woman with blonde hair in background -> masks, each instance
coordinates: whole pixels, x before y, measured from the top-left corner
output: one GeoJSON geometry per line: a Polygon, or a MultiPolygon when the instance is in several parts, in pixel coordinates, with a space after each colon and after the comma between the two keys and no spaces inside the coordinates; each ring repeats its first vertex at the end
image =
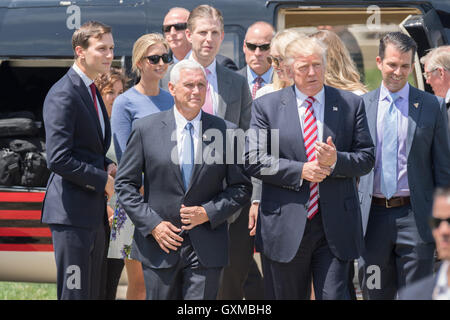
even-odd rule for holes
{"type": "MultiPolygon", "coordinates": [[[[352,59],[349,52],[342,41],[337,34],[332,31],[326,30],[320,30],[310,35],[310,36],[319,39],[327,48],[327,62],[325,76],[325,84],[340,89],[350,91],[357,95],[362,95],[369,91],[360,80],[361,79],[355,63],[352,59]]],[[[355,268],[351,266],[349,270],[349,277],[348,290],[350,298],[354,300],[357,299],[355,287],[355,283],[359,291],[358,281],[354,281],[355,273],[355,268]]]]}
{"type": "Polygon", "coordinates": [[[273,74],[272,83],[267,85],[266,85],[257,91],[255,98],[257,98],[267,93],[273,92],[289,86],[293,85],[293,80],[289,76],[288,71],[283,61],[285,58],[285,50],[288,44],[299,37],[300,33],[292,29],[286,29],[276,33],[274,37],[272,38],[270,48],[270,55],[268,58],[268,60],[271,64],[275,72],[273,74]]]}
{"type": "MultiPolygon", "coordinates": [[[[164,77],[169,65],[173,60],[168,44],[162,35],[158,33],[151,33],[142,36],[134,43],[132,57],[132,69],[140,79],[137,84],[118,97],[114,102],[111,119],[111,123],[114,145],[118,162],[120,163],[121,157],[125,150],[127,141],[132,129],[133,122],[145,116],[172,108],[175,103],[171,94],[159,87],[160,80],[164,77]]],[[[125,263],[128,279],[127,300],[140,300],[145,299],[146,295],[142,266],[139,261],[131,259],[131,249],[134,230],[134,225],[118,203],[115,210],[112,228],[110,245],[108,257],[125,259],[125,263]]]]}
{"type": "Polygon", "coordinates": [[[327,61],[325,77],[325,84],[337,88],[353,92],[354,94],[361,95],[369,91],[360,80],[361,78],[354,61],[352,59],[349,52],[342,41],[336,33],[328,30],[321,30],[309,35],[318,39],[327,47],[327,61]]]}

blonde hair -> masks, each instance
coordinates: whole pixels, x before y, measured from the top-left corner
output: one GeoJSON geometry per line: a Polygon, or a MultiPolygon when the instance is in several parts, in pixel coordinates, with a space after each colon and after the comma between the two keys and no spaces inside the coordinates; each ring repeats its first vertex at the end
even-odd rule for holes
{"type": "Polygon", "coordinates": [[[149,33],[151,34],[146,34],[142,36],[135,42],[133,46],[132,57],[132,71],[138,75],[136,76],[140,76],[140,71],[138,67],[137,63],[143,59],[149,47],[156,44],[160,43],[164,45],[168,53],[170,51],[169,46],[167,42],[163,36],[159,33],[149,33]]]}
{"type": "Polygon", "coordinates": [[[321,30],[317,32],[310,35],[310,36],[319,40],[327,46],[327,66],[325,74],[325,84],[337,88],[350,91],[358,91],[367,92],[368,90],[360,80],[360,75],[353,60],[352,59],[349,52],[342,41],[336,33],[328,30],[321,30]]]}
{"type": "Polygon", "coordinates": [[[427,65],[429,71],[434,70],[438,68],[442,68],[445,70],[450,71],[450,44],[445,46],[441,46],[430,50],[425,56],[420,59],[420,62],[427,65]]]}
{"type": "Polygon", "coordinates": [[[299,37],[288,44],[285,50],[285,54],[288,65],[292,65],[295,59],[298,55],[304,56],[308,56],[316,54],[320,56],[325,68],[326,66],[326,53],[327,49],[322,42],[315,38],[306,36],[306,35],[299,34],[299,37]]]}
{"type": "MultiPolygon", "coordinates": [[[[271,44],[271,48],[275,49],[283,60],[286,59],[286,47],[293,41],[300,38],[302,34],[297,31],[293,29],[285,29],[276,33],[272,39],[271,44]]],[[[273,73],[272,85],[275,90],[278,90],[286,87],[292,85],[293,81],[284,81],[279,78],[276,72],[273,73]]]]}

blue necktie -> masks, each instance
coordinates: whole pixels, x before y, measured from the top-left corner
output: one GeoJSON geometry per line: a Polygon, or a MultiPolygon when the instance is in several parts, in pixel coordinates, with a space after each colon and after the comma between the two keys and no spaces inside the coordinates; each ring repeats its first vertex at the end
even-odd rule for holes
{"type": "Polygon", "coordinates": [[[193,135],[192,137],[193,131],[193,127],[192,123],[188,122],[183,130],[187,131],[184,139],[182,153],[182,157],[181,168],[184,186],[186,191],[188,188],[192,172],[194,161],[194,150],[193,135]]]}
{"type": "Polygon", "coordinates": [[[382,152],[382,160],[381,183],[381,191],[388,200],[394,195],[397,190],[397,165],[398,161],[397,158],[398,148],[397,109],[394,102],[398,99],[397,95],[391,93],[390,97],[391,101],[390,105],[383,118],[383,129],[382,152]]]}

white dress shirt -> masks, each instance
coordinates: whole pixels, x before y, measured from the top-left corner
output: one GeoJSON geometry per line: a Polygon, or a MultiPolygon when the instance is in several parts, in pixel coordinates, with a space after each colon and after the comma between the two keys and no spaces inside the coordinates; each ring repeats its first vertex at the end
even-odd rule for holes
{"type": "MultiPolygon", "coordinates": [[[[91,91],[90,86],[94,81],[87,76],[77,65],[75,62],[72,67],[77,74],[79,75],[83,82],[86,86],[90,96],[91,96],[92,100],[93,98],[91,91]]],[[[105,137],[105,125],[101,106],[98,98],[96,94],[97,105],[98,107],[98,114],[102,132],[103,138],[105,137]]]]}
{"type": "Polygon", "coordinates": [[[447,275],[448,273],[448,269],[450,266],[450,261],[446,260],[444,262],[443,260],[441,267],[439,268],[437,280],[436,285],[433,292],[433,300],[450,300],[450,288],[448,285],[448,279],[447,275]]]}
{"type": "MultiPolygon", "coordinates": [[[[188,133],[185,129],[186,124],[190,122],[192,123],[194,132],[193,131],[194,153],[196,155],[199,151],[198,147],[199,145],[199,139],[201,136],[201,120],[200,122],[202,112],[201,110],[195,118],[189,121],[177,110],[176,106],[173,107],[174,112],[176,127],[176,137],[177,141],[178,157],[180,168],[181,168],[183,148],[184,139],[186,138],[188,133]]],[[[198,158],[195,155],[194,160],[198,158]]]]}

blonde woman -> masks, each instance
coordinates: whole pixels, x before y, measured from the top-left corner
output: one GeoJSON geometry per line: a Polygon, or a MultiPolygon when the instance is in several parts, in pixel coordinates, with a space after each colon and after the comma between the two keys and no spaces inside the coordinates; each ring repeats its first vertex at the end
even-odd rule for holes
{"type": "Polygon", "coordinates": [[[293,81],[290,77],[288,73],[285,65],[283,61],[285,58],[285,50],[288,44],[299,37],[300,33],[292,29],[286,29],[276,33],[276,34],[271,41],[270,50],[270,55],[268,58],[269,64],[270,62],[275,72],[273,74],[272,83],[265,86],[258,90],[256,94],[255,99],[265,94],[293,85],[293,81]]]}
{"type": "Polygon", "coordinates": [[[321,30],[312,34],[311,37],[314,37],[320,40],[327,48],[327,61],[325,77],[325,84],[340,89],[350,91],[358,95],[361,95],[369,91],[360,80],[360,75],[353,60],[352,59],[349,52],[342,41],[336,33],[328,30],[321,30]]]}
{"type": "MultiPolygon", "coordinates": [[[[167,110],[173,107],[174,103],[173,97],[166,91],[159,87],[159,82],[164,76],[172,59],[168,44],[162,35],[157,33],[142,35],[134,44],[132,58],[132,69],[140,79],[138,83],[121,95],[114,101],[111,119],[111,123],[114,145],[118,162],[120,163],[121,157],[125,150],[127,141],[132,129],[133,122],[138,119],[154,113],[167,110]]],[[[116,205],[111,234],[110,248],[108,254],[108,258],[120,258],[125,259],[128,281],[127,299],[137,300],[145,298],[145,287],[141,263],[136,260],[132,260],[130,255],[134,230],[134,226],[122,208],[116,205]]]]}

